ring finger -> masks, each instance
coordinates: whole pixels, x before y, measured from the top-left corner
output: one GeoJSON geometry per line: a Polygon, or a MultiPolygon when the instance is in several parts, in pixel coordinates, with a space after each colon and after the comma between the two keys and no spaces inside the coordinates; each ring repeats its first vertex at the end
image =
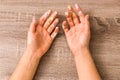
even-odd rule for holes
{"type": "Polygon", "coordinates": [[[55,28],[59,21],[58,17],[57,20],[56,18],[50,26],[49,26],[47,30],[50,35],[52,32],[55,28]]]}
{"type": "Polygon", "coordinates": [[[79,24],[79,20],[78,17],[75,12],[73,8],[69,5],[68,7],[68,11],[72,13],[72,18],[75,25],[78,24],[79,24]]]}

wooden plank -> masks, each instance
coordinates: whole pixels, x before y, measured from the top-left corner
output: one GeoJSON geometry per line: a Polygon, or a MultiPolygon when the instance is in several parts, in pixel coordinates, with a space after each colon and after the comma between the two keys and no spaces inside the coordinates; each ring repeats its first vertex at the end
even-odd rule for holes
{"type": "MultiPolygon", "coordinates": [[[[120,5],[119,0],[96,0],[98,1],[84,0],[81,1],[79,0],[31,0],[0,0],[0,40],[1,38],[0,45],[0,79],[3,80],[8,80],[9,77],[12,73],[14,69],[16,64],[17,64],[25,49],[26,45],[26,43],[27,31],[32,18],[32,16],[36,16],[39,20],[39,18],[43,13],[49,9],[57,10],[60,14],[59,17],[61,20],[59,26],[61,27],[62,20],[65,19],[64,14],[65,9],[66,11],[66,6],[69,4],[74,5],[75,3],[79,3],[85,12],[86,13],[90,14],[91,30],[92,36],[90,44],[90,48],[94,59],[98,69],[103,79],[104,80],[119,80],[120,78],[119,74],[120,74],[120,44],[120,5]]],[[[52,46],[48,52],[44,56],[39,66],[36,74],[34,80],[76,80],[78,79],[75,65],[73,57],[67,45],[65,37],[63,32],[61,28],[61,30],[59,34],[55,40],[52,46]]]]}

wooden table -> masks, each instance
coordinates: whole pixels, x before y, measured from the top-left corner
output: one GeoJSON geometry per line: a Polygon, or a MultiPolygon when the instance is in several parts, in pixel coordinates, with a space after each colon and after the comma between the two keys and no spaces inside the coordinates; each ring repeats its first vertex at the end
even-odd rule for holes
{"type": "MultiPolygon", "coordinates": [[[[26,47],[26,41],[27,33],[32,17],[32,16],[36,16],[38,20],[43,13],[49,9],[57,10],[59,12],[59,16],[61,20],[60,22],[62,22],[65,17],[64,18],[64,13],[68,4],[73,5],[76,3],[79,3],[84,11],[86,13],[90,15],[91,29],[92,36],[90,44],[90,48],[97,67],[103,80],[120,80],[120,28],[120,0],[0,0],[0,80],[8,80],[9,77],[12,73],[15,67],[23,53],[26,47]]],[[[74,61],[73,57],[67,45],[65,37],[63,32],[62,28],[59,34],[55,40],[51,48],[50,49],[44,56],[40,62],[37,72],[35,76],[34,80],[78,80],[78,78],[74,61]]],[[[61,27],[61,23],[58,25],[61,27]]]]}

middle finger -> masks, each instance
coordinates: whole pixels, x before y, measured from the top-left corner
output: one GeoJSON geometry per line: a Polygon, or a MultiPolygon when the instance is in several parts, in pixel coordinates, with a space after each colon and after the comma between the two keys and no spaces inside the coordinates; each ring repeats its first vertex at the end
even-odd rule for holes
{"type": "Polygon", "coordinates": [[[54,20],[56,17],[58,13],[56,11],[48,18],[43,27],[46,29],[47,29],[54,20]]]}
{"type": "Polygon", "coordinates": [[[79,20],[77,15],[72,7],[69,5],[68,7],[68,11],[71,12],[72,16],[71,14],[74,24],[76,24],[74,25],[79,24],[79,20]]]}

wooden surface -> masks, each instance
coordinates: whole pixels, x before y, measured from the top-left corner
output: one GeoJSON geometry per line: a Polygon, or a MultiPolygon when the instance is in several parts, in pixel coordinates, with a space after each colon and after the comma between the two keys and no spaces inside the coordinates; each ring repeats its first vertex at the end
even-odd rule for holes
{"type": "MultiPolygon", "coordinates": [[[[46,11],[49,9],[57,10],[58,11],[60,15],[59,16],[61,20],[61,23],[64,18],[64,11],[66,10],[66,6],[69,4],[74,5],[75,3],[79,3],[84,11],[84,12],[89,14],[91,16],[90,17],[92,36],[90,44],[90,48],[97,67],[103,80],[120,80],[120,28],[120,0],[0,0],[0,80],[8,80],[9,77],[12,73],[15,67],[23,53],[26,47],[26,43],[27,31],[32,18],[34,15],[38,18],[46,11]]],[[[55,40],[52,46],[48,52],[44,56],[42,60],[41,61],[36,74],[34,80],[78,80],[76,69],[72,54],[71,53],[67,45],[65,37],[63,32],[61,28],[61,30],[59,34],[55,40]]],[[[61,24],[58,25],[61,27],[61,24]]]]}

